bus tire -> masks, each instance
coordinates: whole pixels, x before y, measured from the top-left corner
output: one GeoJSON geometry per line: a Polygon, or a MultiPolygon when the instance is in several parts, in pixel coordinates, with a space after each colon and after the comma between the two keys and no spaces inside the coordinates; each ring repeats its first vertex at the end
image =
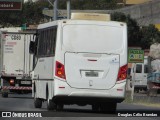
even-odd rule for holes
{"type": "Polygon", "coordinates": [[[42,100],[38,98],[35,98],[34,100],[34,104],[35,108],[41,108],[42,106],[42,100]]]}
{"type": "Polygon", "coordinates": [[[115,113],[116,112],[117,104],[118,103],[107,103],[105,104],[101,104],[100,107],[100,111],[106,113],[115,113]]]}
{"type": "Polygon", "coordinates": [[[64,104],[59,103],[58,105],[57,103],[56,110],[58,111],[62,111],[64,107],[64,104]]]}
{"type": "Polygon", "coordinates": [[[98,112],[100,108],[100,105],[98,104],[92,104],[92,111],[94,112],[98,112]]]}
{"type": "Polygon", "coordinates": [[[50,110],[55,110],[56,109],[56,105],[53,101],[48,99],[47,102],[47,109],[50,110]]]}

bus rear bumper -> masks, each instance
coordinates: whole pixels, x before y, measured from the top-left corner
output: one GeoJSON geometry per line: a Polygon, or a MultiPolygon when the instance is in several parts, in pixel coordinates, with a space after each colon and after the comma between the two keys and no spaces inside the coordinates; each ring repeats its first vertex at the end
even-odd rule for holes
{"type": "Polygon", "coordinates": [[[110,89],[103,90],[101,89],[87,89],[73,88],[68,85],[67,82],[62,81],[58,80],[55,80],[54,87],[54,99],[57,100],[64,100],[64,101],[76,99],[75,100],[89,101],[87,100],[93,101],[91,100],[102,101],[106,101],[111,102],[115,101],[116,102],[122,102],[124,100],[125,96],[125,90],[126,82],[122,82],[117,84],[113,87],[110,89]]]}

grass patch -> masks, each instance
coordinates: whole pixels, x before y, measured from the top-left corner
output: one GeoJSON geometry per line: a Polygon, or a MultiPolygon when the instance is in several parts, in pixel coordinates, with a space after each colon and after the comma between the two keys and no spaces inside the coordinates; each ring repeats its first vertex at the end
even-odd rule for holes
{"type": "Polygon", "coordinates": [[[158,103],[151,103],[147,102],[149,103],[145,102],[133,102],[133,104],[146,106],[149,107],[155,107],[160,108],[160,104],[158,103]]]}
{"type": "Polygon", "coordinates": [[[133,101],[132,102],[131,95],[131,91],[127,91],[126,93],[126,97],[125,98],[124,103],[129,103],[138,105],[142,105],[150,107],[155,107],[160,108],[160,101],[159,100],[157,101],[153,100],[156,99],[160,99],[156,97],[148,97],[144,96],[138,97],[134,97],[133,101]]]}

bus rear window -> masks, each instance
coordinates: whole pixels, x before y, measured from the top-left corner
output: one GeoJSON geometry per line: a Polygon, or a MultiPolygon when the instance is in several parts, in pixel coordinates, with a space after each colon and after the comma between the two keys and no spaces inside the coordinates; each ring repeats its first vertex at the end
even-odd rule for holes
{"type": "Polygon", "coordinates": [[[106,53],[110,51],[122,49],[124,41],[123,40],[123,29],[122,27],[118,27],[102,25],[65,25],[63,28],[63,46],[71,51],[76,52],[93,52],[106,53]]]}

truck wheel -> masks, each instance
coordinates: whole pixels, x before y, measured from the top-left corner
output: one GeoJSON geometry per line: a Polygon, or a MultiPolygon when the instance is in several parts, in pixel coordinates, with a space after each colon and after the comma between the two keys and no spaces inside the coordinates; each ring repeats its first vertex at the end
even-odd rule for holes
{"type": "Polygon", "coordinates": [[[41,108],[42,106],[42,100],[38,98],[35,98],[34,100],[34,104],[35,108],[41,108]]]}
{"type": "Polygon", "coordinates": [[[143,90],[146,92],[147,92],[147,88],[146,86],[143,90]]]}
{"type": "Polygon", "coordinates": [[[56,109],[56,105],[53,101],[48,99],[47,102],[47,108],[48,110],[52,110],[56,109]]]}
{"type": "Polygon", "coordinates": [[[147,96],[150,96],[151,94],[150,90],[151,91],[152,90],[148,89],[147,90],[147,96]]]}
{"type": "Polygon", "coordinates": [[[8,92],[2,92],[2,97],[7,98],[8,96],[8,92]]]}
{"type": "Polygon", "coordinates": [[[135,88],[134,92],[137,93],[139,93],[139,89],[137,88],[135,88]]]}
{"type": "Polygon", "coordinates": [[[152,96],[156,97],[157,95],[157,90],[155,89],[149,89],[147,92],[148,97],[149,96],[151,96],[154,97],[152,96]]]}

